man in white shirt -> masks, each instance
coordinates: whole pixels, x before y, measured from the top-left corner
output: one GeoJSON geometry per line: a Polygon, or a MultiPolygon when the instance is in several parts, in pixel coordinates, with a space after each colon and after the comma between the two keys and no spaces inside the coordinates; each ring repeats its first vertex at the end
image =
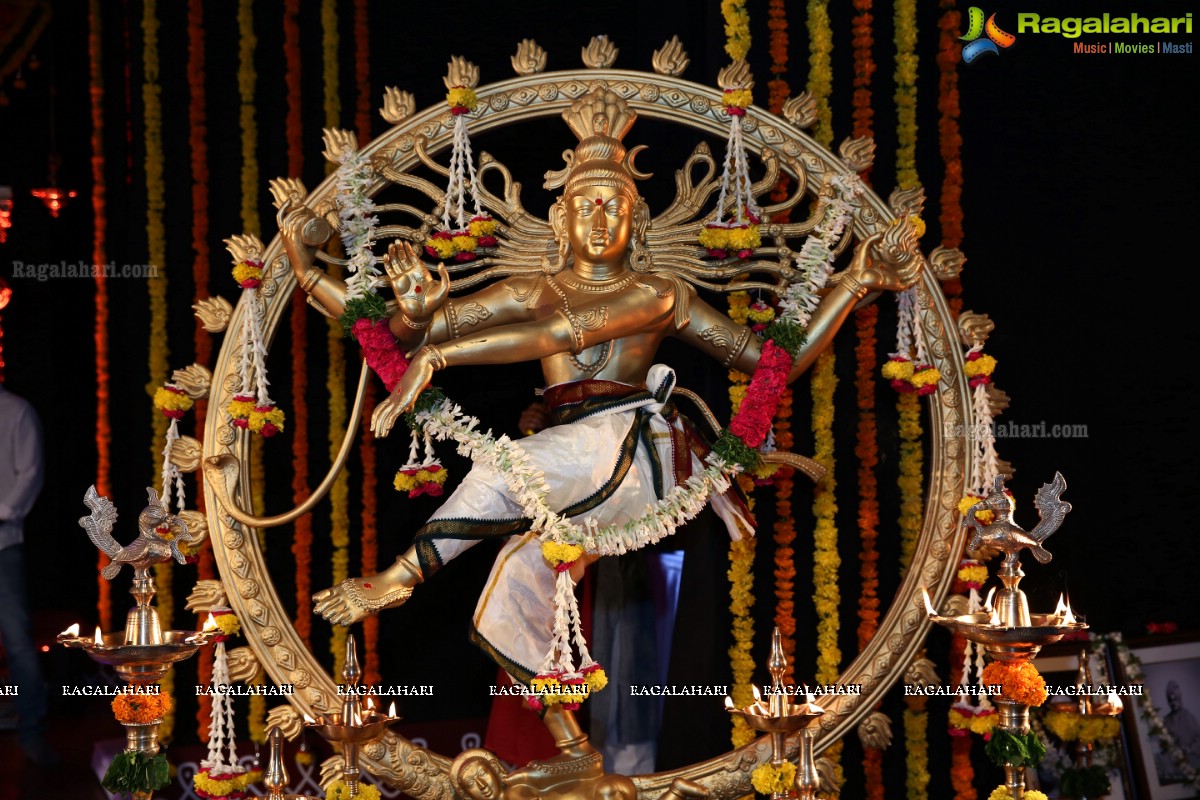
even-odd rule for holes
{"type": "Polygon", "coordinates": [[[42,431],[36,412],[26,400],[6,390],[0,382],[0,635],[7,657],[10,683],[18,688],[14,703],[19,719],[17,728],[20,742],[27,756],[36,763],[46,765],[55,763],[59,759],[44,739],[47,698],[46,686],[41,674],[33,641],[23,555],[23,523],[43,485],[42,431]]]}

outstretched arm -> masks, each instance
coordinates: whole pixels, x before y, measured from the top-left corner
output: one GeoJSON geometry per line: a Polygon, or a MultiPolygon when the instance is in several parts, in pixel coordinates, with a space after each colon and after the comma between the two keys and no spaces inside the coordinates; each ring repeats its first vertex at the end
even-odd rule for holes
{"type": "MultiPolygon", "coordinates": [[[[871,291],[902,289],[914,282],[919,272],[919,259],[912,259],[904,267],[896,268],[872,257],[871,248],[880,241],[884,233],[877,233],[862,241],[857,247],[851,264],[838,281],[824,296],[809,320],[805,343],[797,354],[788,378],[790,383],[808,369],[816,359],[829,345],[857,302],[871,291]]],[[[747,327],[734,323],[724,314],[697,298],[692,300],[689,324],[677,334],[686,341],[719,360],[726,366],[752,374],[761,354],[761,342],[747,327]]]]}
{"type": "Polygon", "coordinates": [[[414,357],[403,377],[387,399],[378,406],[372,420],[372,431],[380,436],[386,435],[398,416],[411,408],[417,397],[429,384],[435,371],[453,366],[515,363],[538,360],[562,353],[578,353],[597,344],[647,331],[657,326],[669,324],[673,316],[673,303],[670,294],[661,299],[651,293],[638,292],[606,298],[573,308],[570,312],[560,310],[542,319],[503,325],[452,340],[441,345],[423,347],[414,357]]]}

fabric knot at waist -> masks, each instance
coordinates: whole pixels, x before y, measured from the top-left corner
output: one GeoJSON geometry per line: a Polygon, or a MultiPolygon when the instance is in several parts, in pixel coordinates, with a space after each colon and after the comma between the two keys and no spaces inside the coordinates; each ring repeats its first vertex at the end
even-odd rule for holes
{"type": "Polygon", "coordinates": [[[573,422],[589,417],[622,411],[644,408],[651,414],[664,414],[669,417],[673,415],[667,404],[672,390],[675,385],[675,372],[668,367],[660,364],[650,368],[645,385],[634,385],[608,380],[584,380],[554,385],[546,389],[543,398],[550,410],[556,424],[573,422]]]}

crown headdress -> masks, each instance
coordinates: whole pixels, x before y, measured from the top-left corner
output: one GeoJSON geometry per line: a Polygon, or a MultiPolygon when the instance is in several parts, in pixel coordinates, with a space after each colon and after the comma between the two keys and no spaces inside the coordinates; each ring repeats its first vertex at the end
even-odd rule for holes
{"type": "Polygon", "coordinates": [[[579,186],[608,185],[625,190],[634,197],[638,195],[634,179],[643,179],[651,176],[637,170],[633,163],[635,156],[646,147],[639,146],[627,151],[622,141],[637,119],[637,115],[620,96],[609,90],[598,88],[573,103],[562,115],[568,126],[580,141],[574,151],[564,151],[565,169],[546,173],[545,189],[553,189],[566,186],[566,195],[579,186]]]}

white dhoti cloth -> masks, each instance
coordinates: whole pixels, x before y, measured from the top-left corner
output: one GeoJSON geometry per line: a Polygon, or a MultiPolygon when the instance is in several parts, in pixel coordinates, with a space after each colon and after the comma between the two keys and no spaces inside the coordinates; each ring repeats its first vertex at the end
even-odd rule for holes
{"type": "MultiPolygon", "coordinates": [[[[676,485],[676,473],[680,465],[695,473],[704,469],[701,460],[688,446],[684,422],[664,407],[676,380],[672,369],[656,364],[647,375],[647,389],[606,381],[589,381],[559,385],[547,390],[547,398],[580,398],[554,410],[569,421],[520,440],[535,467],[545,472],[549,507],[581,524],[590,519],[602,526],[623,524],[638,517],[676,485]]],[[[538,535],[512,496],[503,478],[489,467],[477,464],[415,537],[420,565],[427,576],[482,539],[509,536],[490,573],[474,614],[471,639],[517,681],[528,685],[548,651],[552,632],[556,573],[543,558],[538,535]]],[[[748,530],[751,524],[728,496],[712,496],[713,506],[736,538],[739,522],[748,530]]]]}

